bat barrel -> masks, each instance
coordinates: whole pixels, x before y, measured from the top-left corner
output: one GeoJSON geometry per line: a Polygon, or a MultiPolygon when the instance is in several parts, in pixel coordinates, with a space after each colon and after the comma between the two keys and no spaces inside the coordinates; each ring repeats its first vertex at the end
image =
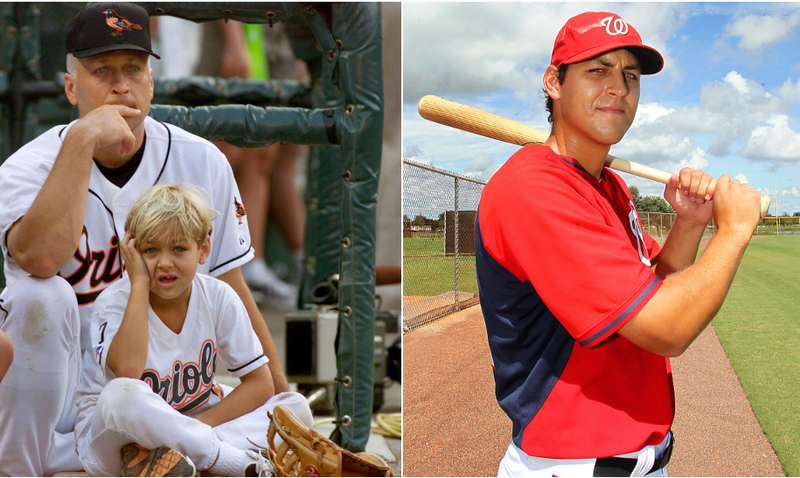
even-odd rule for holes
{"type": "Polygon", "coordinates": [[[548,138],[549,134],[513,120],[469,106],[432,95],[426,95],[419,101],[418,108],[420,115],[425,119],[458,129],[516,145],[541,144],[548,138]]]}

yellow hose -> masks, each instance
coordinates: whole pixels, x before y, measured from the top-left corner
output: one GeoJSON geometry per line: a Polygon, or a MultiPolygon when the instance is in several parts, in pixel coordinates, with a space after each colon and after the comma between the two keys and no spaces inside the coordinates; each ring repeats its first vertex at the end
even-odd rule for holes
{"type": "Polygon", "coordinates": [[[376,414],[375,419],[377,426],[370,429],[374,432],[390,438],[402,438],[402,413],[393,413],[391,414],[376,414]]]}
{"type": "MultiPolygon", "coordinates": [[[[377,433],[390,438],[402,438],[402,413],[392,413],[390,414],[375,414],[375,421],[377,425],[371,428],[372,432],[377,433]]],[[[314,423],[315,428],[322,424],[335,422],[333,418],[319,420],[314,423]]]]}
{"type": "Polygon", "coordinates": [[[335,420],[335,418],[327,418],[329,419],[324,419],[317,421],[316,420],[313,424],[313,428],[315,428],[320,425],[328,423],[333,423],[335,420]]]}

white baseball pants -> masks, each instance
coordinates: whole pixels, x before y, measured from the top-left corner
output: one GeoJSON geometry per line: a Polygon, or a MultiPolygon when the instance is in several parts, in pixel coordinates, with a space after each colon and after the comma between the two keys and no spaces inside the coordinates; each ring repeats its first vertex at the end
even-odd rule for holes
{"type": "MultiPolygon", "coordinates": [[[[498,477],[544,477],[551,478],[555,476],[582,477],[593,477],[596,459],[592,458],[586,459],[553,459],[529,456],[512,442],[499,465],[498,477]]],[[[660,445],[648,446],[639,451],[618,456],[622,458],[638,459],[636,468],[631,476],[664,477],[668,476],[666,467],[656,470],[652,473],[645,475],[645,471],[650,469],[669,443],[669,434],[660,445]]]]}
{"type": "MultiPolygon", "coordinates": [[[[145,383],[140,380],[125,378],[117,378],[108,383],[103,389],[92,416],[88,432],[78,445],[81,461],[89,474],[97,476],[119,476],[122,465],[120,449],[126,444],[134,442],[151,449],[161,446],[174,448],[190,458],[201,471],[213,465],[222,440],[242,450],[255,449],[248,439],[260,446],[267,447],[268,414],[278,405],[285,405],[310,427],[314,424],[311,412],[304,395],[294,392],[284,392],[271,397],[264,405],[249,413],[213,428],[187,415],[182,414],[171,407],[145,383]]],[[[212,394],[212,404],[219,400],[212,394]]],[[[224,387],[226,395],[232,389],[224,387]]]]}
{"type": "Polygon", "coordinates": [[[62,471],[80,471],[81,467],[75,448],[74,428],[77,411],[73,398],[81,375],[80,320],[76,296],[71,286],[60,276],[46,279],[29,277],[19,280],[4,290],[0,296],[0,327],[10,338],[14,348],[14,359],[0,385],[0,476],[45,476],[62,471]]]}

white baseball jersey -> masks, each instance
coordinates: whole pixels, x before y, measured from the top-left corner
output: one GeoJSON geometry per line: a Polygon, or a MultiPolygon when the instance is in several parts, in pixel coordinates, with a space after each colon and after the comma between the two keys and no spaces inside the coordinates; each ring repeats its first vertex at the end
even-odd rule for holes
{"type": "MultiPolygon", "coordinates": [[[[207,194],[211,207],[221,214],[214,220],[211,238],[211,253],[207,262],[198,268],[198,272],[217,276],[246,263],[253,257],[246,217],[232,171],[224,155],[210,142],[174,126],[162,123],[148,117],[144,121],[146,142],[142,160],[135,173],[121,189],[105,178],[96,165],[92,165],[84,226],[78,250],[59,273],[73,286],[78,300],[81,317],[81,348],[86,349],[90,344],[88,328],[94,302],[100,293],[124,274],[119,242],[124,235],[124,226],[130,206],[144,190],[158,183],[188,183],[202,188],[207,194]]],[[[18,150],[0,166],[0,240],[5,260],[5,276],[9,285],[27,275],[9,254],[7,246],[7,234],[10,227],[28,211],[51,171],[67,132],[71,125],[54,127],[18,150]]]]}
{"type": "MultiPolygon", "coordinates": [[[[148,354],[142,379],[173,408],[184,414],[195,414],[210,406],[217,355],[233,377],[241,377],[267,363],[261,344],[252,328],[246,309],[235,291],[227,283],[198,273],[194,278],[185,321],[180,333],[176,334],[162,322],[150,306],[148,314],[149,333],[148,354]]],[[[85,356],[83,377],[77,393],[79,411],[75,428],[77,437],[82,437],[103,386],[116,377],[106,364],[108,349],[122,322],[130,293],[130,282],[127,276],[107,288],[97,299],[91,321],[90,332],[94,363],[88,364],[89,352],[85,356]]]]}

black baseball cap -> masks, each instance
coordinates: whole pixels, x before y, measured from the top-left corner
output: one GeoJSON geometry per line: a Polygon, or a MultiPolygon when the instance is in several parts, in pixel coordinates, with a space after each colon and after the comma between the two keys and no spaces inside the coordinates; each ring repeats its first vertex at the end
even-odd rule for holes
{"type": "Polygon", "coordinates": [[[76,15],[69,27],[66,39],[66,51],[78,58],[82,58],[116,50],[132,50],[143,51],[160,60],[160,56],[152,52],[149,25],[149,16],[146,10],[140,6],[130,3],[96,3],[88,6],[76,15]]]}

